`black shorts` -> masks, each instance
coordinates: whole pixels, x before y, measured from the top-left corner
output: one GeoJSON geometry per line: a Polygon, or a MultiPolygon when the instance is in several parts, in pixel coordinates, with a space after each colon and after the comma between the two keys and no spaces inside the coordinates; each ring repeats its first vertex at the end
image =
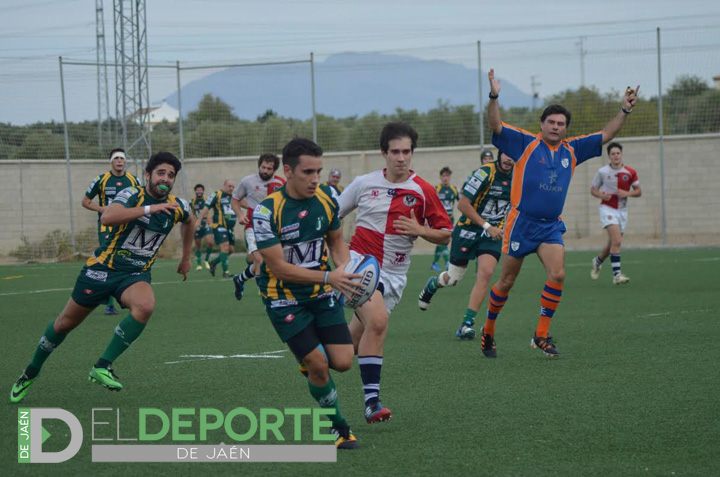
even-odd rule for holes
{"type": "Polygon", "coordinates": [[[321,344],[325,345],[332,344],[352,344],[352,339],[347,324],[337,324],[323,327],[308,326],[285,342],[296,357],[301,360],[321,344]]]}

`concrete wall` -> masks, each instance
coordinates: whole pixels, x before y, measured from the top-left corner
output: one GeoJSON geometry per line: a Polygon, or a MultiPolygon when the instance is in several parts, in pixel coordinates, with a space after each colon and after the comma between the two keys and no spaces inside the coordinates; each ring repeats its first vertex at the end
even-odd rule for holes
{"type": "MultiPolygon", "coordinates": [[[[697,136],[678,136],[665,138],[665,198],[668,242],[672,244],[699,244],[720,245],[720,193],[717,186],[720,182],[720,134],[697,136]]],[[[0,220],[0,255],[5,255],[20,245],[22,236],[38,241],[54,229],[69,231],[70,227],[67,170],[64,160],[41,161],[0,161],[0,220]]],[[[622,140],[626,164],[637,169],[643,191],[642,197],[630,200],[630,215],[625,244],[632,246],[661,244],[661,186],[658,138],[633,138],[622,140]]],[[[598,217],[598,200],[589,195],[590,182],[599,167],[607,162],[604,156],[577,167],[563,215],[568,228],[566,240],[569,247],[596,247],[604,240],[598,217]]],[[[459,187],[470,172],[479,166],[477,146],[445,148],[418,149],[413,159],[413,168],[423,177],[432,183],[438,182],[439,169],[447,164],[453,171],[453,183],[459,187]]],[[[188,159],[184,168],[187,193],[191,196],[193,185],[199,182],[205,185],[208,192],[219,188],[225,178],[239,179],[257,171],[257,157],[188,159]]],[[[72,201],[76,232],[95,227],[96,214],[81,207],[80,203],[88,185],[94,177],[108,169],[107,161],[71,160],[72,201]]],[[[354,177],[382,167],[385,162],[377,151],[325,154],[325,171],[339,167],[343,172],[342,184],[347,185],[354,177]]],[[[178,195],[182,193],[182,177],[178,177],[174,190],[178,195]]],[[[418,250],[425,251],[432,249],[418,241],[418,250]]],[[[347,233],[352,229],[352,216],[346,225],[347,233]]],[[[134,165],[129,164],[129,172],[135,172],[134,165]]]]}

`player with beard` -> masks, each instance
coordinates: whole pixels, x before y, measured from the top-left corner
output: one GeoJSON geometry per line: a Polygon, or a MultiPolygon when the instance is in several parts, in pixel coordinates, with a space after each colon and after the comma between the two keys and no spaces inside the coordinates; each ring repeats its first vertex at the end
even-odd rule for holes
{"type": "Polygon", "coordinates": [[[20,402],[35,381],[45,361],[74,328],[80,325],[95,308],[110,296],[114,296],[123,308],[128,308],[130,312],[117,326],[109,343],[89,374],[89,380],[116,392],[123,388],[111,365],[142,333],[155,308],[155,296],[151,284],[151,269],[160,247],[176,223],[181,223],[182,255],[177,270],[186,279],[191,266],[190,258],[194,231],[194,222],[188,202],[171,194],[176,176],[181,168],[181,162],[169,152],[158,152],[151,157],[146,166],[144,188],[131,187],[120,192],[102,214],[102,225],[112,227],[112,234],[87,261],[76,281],[71,297],[58,317],[50,323],[41,338],[31,361],[13,387],[10,398],[12,402],[20,402]]]}
{"type": "MultiPolygon", "coordinates": [[[[485,297],[492,276],[501,256],[503,229],[506,217],[511,207],[510,199],[512,176],[514,161],[508,156],[498,150],[498,160],[482,166],[473,172],[463,186],[458,208],[462,215],[453,229],[449,267],[437,277],[430,277],[419,298],[419,306],[422,311],[427,309],[434,294],[441,288],[457,285],[465,275],[469,261],[477,259],[477,271],[476,278],[461,325],[456,332],[456,336],[462,339],[471,339],[475,337],[474,323],[477,312],[485,297]]],[[[483,354],[488,357],[496,357],[494,342],[491,335],[485,335],[481,329],[483,354]]]]}
{"type": "Polygon", "coordinates": [[[270,194],[274,192],[285,184],[285,179],[275,175],[281,161],[275,154],[265,153],[258,158],[258,173],[246,176],[239,182],[232,195],[232,207],[236,214],[238,223],[245,225],[245,238],[247,257],[249,265],[242,273],[232,276],[235,287],[235,296],[237,300],[241,300],[244,293],[244,285],[246,281],[254,277],[259,273],[262,262],[262,256],[256,251],[258,250],[253,229],[252,215],[255,207],[270,194]],[[247,209],[247,214],[243,209],[247,209]]]}

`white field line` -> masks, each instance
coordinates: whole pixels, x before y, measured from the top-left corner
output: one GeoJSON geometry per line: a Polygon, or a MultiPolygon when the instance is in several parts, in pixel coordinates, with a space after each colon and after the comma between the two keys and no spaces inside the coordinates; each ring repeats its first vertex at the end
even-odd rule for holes
{"type": "MultiPolygon", "coordinates": [[[[44,293],[52,292],[65,291],[71,291],[74,289],[71,287],[69,288],[57,288],[37,290],[29,290],[12,292],[0,293],[0,297],[7,296],[44,293]]],[[[151,286],[162,285],[176,284],[189,283],[197,283],[219,281],[221,280],[209,279],[205,279],[203,280],[194,280],[187,282],[183,282],[182,280],[166,282],[153,282],[151,286]]]]}
{"type": "Polygon", "coordinates": [[[641,315],[636,316],[640,318],[650,317],[654,317],[672,315],[686,314],[695,313],[702,313],[714,311],[713,309],[699,309],[697,310],[689,310],[675,311],[656,313],[645,314],[641,315]]]}
{"type": "Polygon", "coordinates": [[[166,365],[198,361],[210,360],[227,359],[242,358],[276,359],[285,357],[277,354],[286,352],[289,350],[285,349],[283,350],[269,351],[260,353],[250,354],[220,355],[180,355],[179,358],[186,358],[184,359],[175,361],[165,362],[166,365]]]}

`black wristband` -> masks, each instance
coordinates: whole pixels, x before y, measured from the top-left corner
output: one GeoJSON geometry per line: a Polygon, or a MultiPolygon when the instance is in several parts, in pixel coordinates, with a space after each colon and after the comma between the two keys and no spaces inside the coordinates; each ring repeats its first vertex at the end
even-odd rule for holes
{"type": "Polygon", "coordinates": [[[632,113],[632,109],[628,110],[623,107],[625,106],[621,107],[621,111],[625,114],[628,115],[632,113]]]}
{"type": "Polygon", "coordinates": [[[493,95],[492,93],[489,93],[489,98],[492,99],[496,99],[500,96],[497,94],[493,95]]]}

